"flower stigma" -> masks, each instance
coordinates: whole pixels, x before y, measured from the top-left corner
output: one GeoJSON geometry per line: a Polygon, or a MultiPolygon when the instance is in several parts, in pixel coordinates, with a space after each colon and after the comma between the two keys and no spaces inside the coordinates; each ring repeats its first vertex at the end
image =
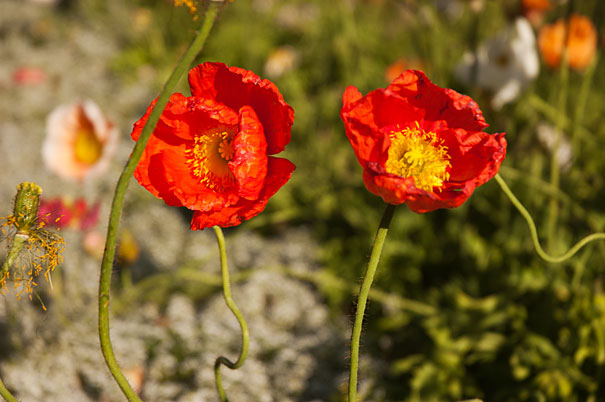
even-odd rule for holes
{"type": "Polygon", "coordinates": [[[232,144],[234,134],[224,129],[221,129],[195,136],[192,146],[186,150],[187,160],[191,174],[198,179],[210,189],[217,191],[223,191],[232,185],[235,181],[233,174],[229,168],[228,162],[232,159],[234,151],[232,144]]]}
{"type": "Polygon", "coordinates": [[[444,182],[451,176],[447,169],[451,167],[449,160],[451,158],[447,151],[447,146],[443,146],[443,140],[437,137],[435,133],[422,131],[417,121],[415,127],[408,127],[402,130],[390,132],[391,144],[388,150],[388,158],[385,164],[386,172],[406,178],[412,177],[416,187],[430,192],[436,187],[440,190],[444,182]]]}

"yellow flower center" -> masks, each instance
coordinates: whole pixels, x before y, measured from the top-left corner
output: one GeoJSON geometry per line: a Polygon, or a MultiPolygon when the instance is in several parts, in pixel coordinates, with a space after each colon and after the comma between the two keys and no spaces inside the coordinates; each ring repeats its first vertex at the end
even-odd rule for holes
{"type": "Polygon", "coordinates": [[[85,128],[78,130],[76,135],[74,145],[74,157],[79,162],[88,165],[92,165],[102,156],[103,144],[97,137],[93,131],[85,128]]]}
{"type": "Polygon", "coordinates": [[[233,156],[233,152],[232,142],[234,134],[223,129],[221,129],[199,135],[194,138],[194,143],[190,148],[186,150],[187,160],[191,173],[209,188],[218,191],[222,191],[234,183],[235,179],[228,165],[233,156]]]}
{"type": "Polygon", "coordinates": [[[74,142],[74,158],[79,162],[88,165],[92,165],[101,157],[103,149],[103,144],[97,136],[92,122],[84,110],[83,106],[79,105],[76,110],[76,124],[75,128],[76,134],[74,142]]]}
{"type": "Polygon", "coordinates": [[[437,137],[435,133],[422,131],[417,122],[415,127],[409,127],[399,131],[394,131],[390,133],[391,144],[388,150],[388,158],[385,165],[387,172],[406,178],[410,177],[414,178],[415,187],[432,192],[434,187],[440,188],[450,175],[447,169],[451,167],[450,156],[447,152],[447,147],[443,145],[443,140],[437,137]]]}

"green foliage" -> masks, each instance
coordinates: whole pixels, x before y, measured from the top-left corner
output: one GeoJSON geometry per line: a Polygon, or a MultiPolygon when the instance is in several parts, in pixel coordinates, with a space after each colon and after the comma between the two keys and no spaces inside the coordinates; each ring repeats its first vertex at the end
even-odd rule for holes
{"type": "MultiPolygon", "coordinates": [[[[388,85],[383,72],[396,59],[418,60],[434,83],[472,95],[483,109],[491,132],[506,131],[509,148],[501,173],[536,220],[547,251],[557,255],[587,233],[605,230],[604,173],[605,126],[602,122],[605,103],[605,65],[599,62],[593,75],[570,71],[565,111],[556,107],[561,88],[558,73],[542,65],[538,80],[514,102],[497,111],[489,108],[489,95],[474,88],[463,88],[453,81],[453,69],[459,57],[508,23],[521,9],[517,1],[490,1],[478,15],[463,1],[460,16],[448,18],[428,1],[236,1],[225,9],[202,57],[253,70],[262,76],[264,63],[279,46],[290,46],[297,54],[297,65],[279,77],[271,78],[297,113],[291,143],[285,155],[298,166],[292,179],[270,202],[267,211],[249,224],[265,229],[273,225],[310,225],[322,249],[321,261],[330,275],[355,284],[362,275],[384,204],[364,189],[359,168],[339,118],[342,93],[347,85],[355,85],[363,92],[388,85]],[[562,169],[559,189],[549,183],[551,152],[539,142],[535,130],[540,123],[557,124],[561,117],[565,135],[573,145],[574,160],[569,170],[562,169]],[[546,236],[549,200],[556,199],[560,208],[554,236],[546,236]],[[589,87],[586,95],[580,94],[583,84],[589,87]],[[577,104],[586,103],[578,114],[577,104]]],[[[439,401],[478,397],[491,401],[598,401],[605,395],[605,244],[592,244],[565,263],[555,265],[542,262],[533,249],[526,224],[495,183],[491,182],[478,189],[467,203],[458,209],[416,215],[403,206],[397,207],[374,287],[384,291],[433,306],[436,311],[422,315],[377,301],[369,306],[363,352],[387,361],[386,371],[360,374],[374,377],[387,392],[386,400],[439,401]]],[[[144,33],[124,39],[129,44],[115,62],[116,71],[131,80],[133,71],[147,64],[169,71],[189,32],[179,22],[189,17],[184,10],[167,11],[166,4],[140,2],[153,10],[153,22],[144,33]]],[[[335,312],[349,311],[353,298],[347,286],[318,286],[335,312]]],[[[605,16],[604,3],[595,0],[576,3],[577,11],[589,16],[605,16]]],[[[556,7],[546,15],[548,22],[566,14],[567,7],[556,7]]],[[[605,19],[594,17],[598,29],[605,29],[605,19]]]]}

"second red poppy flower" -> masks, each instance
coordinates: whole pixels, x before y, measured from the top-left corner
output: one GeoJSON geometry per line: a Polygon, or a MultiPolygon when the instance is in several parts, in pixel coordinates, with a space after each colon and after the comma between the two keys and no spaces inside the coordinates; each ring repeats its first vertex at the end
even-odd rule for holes
{"type": "Polygon", "coordinates": [[[489,134],[483,131],[487,125],[477,104],[469,97],[452,90],[436,86],[420,71],[406,70],[386,88],[375,90],[364,96],[354,87],[350,86],[345,90],[341,115],[347,135],[363,171],[364,184],[369,191],[383,198],[386,203],[395,205],[406,203],[412,211],[422,213],[441,208],[455,208],[468,199],[476,187],[488,181],[497,173],[506,153],[506,141],[503,133],[489,134]]]}

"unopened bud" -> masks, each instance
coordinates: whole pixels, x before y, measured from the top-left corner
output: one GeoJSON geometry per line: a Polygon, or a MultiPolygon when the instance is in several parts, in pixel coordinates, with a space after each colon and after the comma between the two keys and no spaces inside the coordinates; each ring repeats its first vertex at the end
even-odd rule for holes
{"type": "Polygon", "coordinates": [[[17,193],[15,199],[13,215],[15,219],[15,225],[19,231],[28,231],[32,227],[36,220],[38,211],[40,194],[42,193],[42,189],[34,183],[28,182],[23,182],[17,186],[17,193]]]}

